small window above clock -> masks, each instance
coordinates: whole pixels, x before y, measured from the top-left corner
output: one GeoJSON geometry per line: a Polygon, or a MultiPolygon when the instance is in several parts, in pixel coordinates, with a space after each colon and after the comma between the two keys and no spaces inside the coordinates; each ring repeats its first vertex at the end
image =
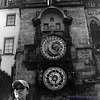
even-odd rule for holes
{"type": "Polygon", "coordinates": [[[49,30],[49,24],[48,23],[44,23],[43,26],[44,31],[49,30]]]}
{"type": "Polygon", "coordinates": [[[56,23],[56,30],[61,30],[61,23],[56,23]]]}

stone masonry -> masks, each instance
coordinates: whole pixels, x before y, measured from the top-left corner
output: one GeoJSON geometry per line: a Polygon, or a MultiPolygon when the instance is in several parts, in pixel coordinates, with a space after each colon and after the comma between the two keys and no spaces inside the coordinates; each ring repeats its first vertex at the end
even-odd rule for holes
{"type": "MultiPolygon", "coordinates": [[[[75,47],[77,51],[77,56],[78,60],[74,62],[73,62],[75,70],[81,70],[87,68],[92,68],[92,70],[94,66],[93,65],[89,63],[89,61],[93,61],[92,54],[92,52],[90,48],[88,47],[90,47],[89,38],[89,34],[88,32],[86,19],[84,7],[75,7],[71,8],[67,7],[65,8],[64,6],[63,10],[67,10],[68,12],[68,16],[71,16],[73,19],[72,25],[70,27],[70,33],[72,38],[72,42],[75,47]],[[86,63],[88,64],[85,64],[86,63]]],[[[21,18],[20,29],[19,38],[18,47],[17,51],[20,52],[17,54],[16,65],[16,70],[15,79],[19,79],[21,78],[27,80],[29,83],[34,84],[35,80],[34,81],[35,75],[35,71],[27,71],[27,68],[26,70],[24,63],[23,65],[23,60],[24,56],[22,52],[24,51],[24,45],[27,44],[34,44],[35,28],[34,28],[32,23],[32,19],[36,17],[36,11],[40,11],[43,9],[39,8],[25,8],[21,9],[21,18]]],[[[83,72],[79,72],[84,75],[85,74],[87,74],[88,77],[88,74],[93,74],[95,73],[93,69],[92,71],[89,71],[89,73],[83,72]]],[[[84,77],[83,75],[82,77],[84,77]]]]}

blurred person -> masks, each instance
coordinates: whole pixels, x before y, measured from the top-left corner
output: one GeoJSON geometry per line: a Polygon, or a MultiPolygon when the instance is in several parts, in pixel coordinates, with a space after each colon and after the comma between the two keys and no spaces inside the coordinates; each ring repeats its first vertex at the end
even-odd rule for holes
{"type": "Polygon", "coordinates": [[[14,90],[14,95],[15,99],[13,100],[28,100],[28,97],[27,97],[29,93],[29,84],[24,80],[15,80],[12,84],[12,86],[14,90]]]}

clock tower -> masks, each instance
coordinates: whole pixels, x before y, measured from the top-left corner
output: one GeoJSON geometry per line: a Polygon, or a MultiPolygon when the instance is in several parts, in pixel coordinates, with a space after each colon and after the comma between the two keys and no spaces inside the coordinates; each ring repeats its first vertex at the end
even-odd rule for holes
{"type": "Polygon", "coordinates": [[[66,91],[70,90],[68,88],[70,87],[69,84],[72,86],[71,84],[73,84],[73,69],[71,53],[71,48],[72,44],[71,37],[69,33],[69,28],[71,24],[72,20],[72,18],[68,16],[67,15],[65,12],[58,8],[53,6],[49,6],[41,11],[36,18],[33,19],[33,25],[36,29],[35,42],[37,53],[37,60],[38,58],[37,65],[37,70],[38,68],[37,75],[37,86],[40,92],[41,91],[45,94],[49,92],[55,93],[55,95],[57,90],[57,93],[62,91],[66,91]]]}

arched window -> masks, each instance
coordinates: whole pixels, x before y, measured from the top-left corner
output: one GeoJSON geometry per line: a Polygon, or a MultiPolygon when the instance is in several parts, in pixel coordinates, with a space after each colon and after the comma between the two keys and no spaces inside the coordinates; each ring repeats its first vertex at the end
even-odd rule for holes
{"type": "Polygon", "coordinates": [[[96,20],[91,20],[90,23],[90,28],[92,40],[93,44],[97,46],[100,46],[100,36],[99,25],[96,20]]]}

